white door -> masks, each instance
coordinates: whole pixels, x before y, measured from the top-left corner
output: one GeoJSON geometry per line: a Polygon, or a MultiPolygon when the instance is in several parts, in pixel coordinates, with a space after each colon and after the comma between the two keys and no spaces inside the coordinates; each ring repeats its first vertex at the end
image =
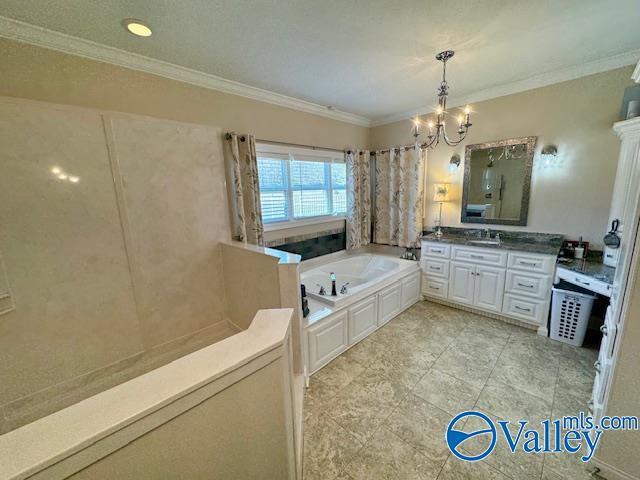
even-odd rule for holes
{"type": "Polygon", "coordinates": [[[374,295],[354,305],[348,309],[348,338],[350,346],[356,343],[367,336],[377,328],[377,296],[374,295]]]}
{"type": "Polygon", "coordinates": [[[399,313],[401,309],[401,285],[395,284],[385,289],[378,294],[379,301],[378,304],[378,325],[381,326],[385,324],[399,313]]]}
{"type": "Polygon", "coordinates": [[[505,281],[505,269],[483,266],[477,266],[475,278],[474,305],[482,309],[501,313],[503,300],[505,281]]]}
{"type": "Polygon", "coordinates": [[[475,273],[477,267],[475,265],[459,262],[451,262],[450,273],[450,283],[449,287],[448,298],[453,301],[464,304],[472,305],[474,300],[474,295],[475,273]]]}

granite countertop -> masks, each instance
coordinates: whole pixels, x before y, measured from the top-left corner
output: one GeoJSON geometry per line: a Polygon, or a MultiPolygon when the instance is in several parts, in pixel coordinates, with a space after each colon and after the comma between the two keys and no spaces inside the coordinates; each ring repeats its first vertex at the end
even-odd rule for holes
{"type": "Polygon", "coordinates": [[[604,265],[601,261],[596,258],[578,259],[574,259],[557,263],[558,268],[564,268],[590,277],[612,286],[616,268],[604,265]]]}
{"type": "Polygon", "coordinates": [[[484,229],[470,229],[447,227],[443,227],[443,236],[439,238],[432,232],[427,233],[421,238],[426,241],[477,247],[519,251],[557,256],[559,253],[564,239],[563,235],[526,232],[491,230],[491,235],[492,239],[499,232],[501,239],[501,243],[497,245],[473,243],[473,240],[485,240],[483,235],[484,229]]]}

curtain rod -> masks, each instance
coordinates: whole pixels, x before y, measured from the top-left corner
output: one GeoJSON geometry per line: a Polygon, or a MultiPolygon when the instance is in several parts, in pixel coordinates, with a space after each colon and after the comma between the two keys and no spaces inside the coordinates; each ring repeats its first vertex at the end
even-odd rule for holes
{"type": "MultiPolygon", "coordinates": [[[[256,137],[255,141],[261,143],[276,145],[290,146],[294,147],[307,148],[315,150],[320,150],[331,151],[335,152],[344,153],[344,150],[340,149],[331,148],[300,144],[290,143],[284,142],[274,141],[263,139],[257,139],[256,137]]],[[[231,138],[231,133],[225,133],[225,139],[228,140],[231,138]]],[[[245,142],[246,137],[243,135],[239,137],[241,142],[245,142]]]]}
{"type": "MultiPolygon", "coordinates": [[[[344,150],[307,145],[274,141],[262,139],[256,139],[256,142],[278,145],[291,146],[295,147],[308,148],[315,150],[323,150],[351,154],[354,150],[344,150]]],[[[403,148],[407,150],[415,148],[416,144],[412,144],[392,148],[384,150],[374,151],[370,152],[370,156],[374,156],[378,153],[382,154],[398,150],[403,148]]],[[[230,140],[231,136],[229,132],[225,134],[225,140],[230,140]]],[[[246,137],[243,135],[239,137],[241,142],[245,142],[246,137]]],[[[426,148],[427,143],[419,144],[419,148],[426,148]]]]}

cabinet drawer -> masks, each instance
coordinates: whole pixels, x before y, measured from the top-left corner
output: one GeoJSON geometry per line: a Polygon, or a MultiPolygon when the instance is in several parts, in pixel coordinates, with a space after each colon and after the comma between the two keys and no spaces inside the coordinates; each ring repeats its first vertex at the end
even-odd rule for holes
{"type": "Polygon", "coordinates": [[[449,274],[449,260],[438,259],[426,257],[421,257],[421,266],[423,273],[432,276],[437,276],[448,280],[449,274]]]}
{"type": "Polygon", "coordinates": [[[507,252],[498,250],[463,247],[453,246],[451,258],[454,260],[486,265],[504,267],[507,263],[507,252]]]}
{"type": "Polygon", "coordinates": [[[604,282],[595,279],[586,275],[572,271],[559,265],[557,273],[557,277],[573,284],[584,288],[593,292],[608,296],[612,296],[612,286],[604,282]]]}
{"type": "Polygon", "coordinates": [[[555,261],[555,257],[548,255],[541,255],[517,252],[510,252],[508,256],[508,269],[515,269],[534,273],[550,275],[553,273],[555,261]]]}
{"type": "Polygon", "coordinates": [[[378,295],[378,325],[381,326],[385,324],[400,312],[402,305],[402,298],[401,285],[395,284],[381,291],[378,295]]]}
{"type": "Polygon", "coordinates": [[[427,242],[423,241],[421,247],[421,256],[427,256],[443,258],[450,258],[450,253],[451,247],[450,245],[432,242],[427,242]]]}
{"type": "Polygon", "coordinates": [[[509,270],[507,272],[505,291],[512,294],[528,296],[544,300],[548,300],[551,290],[551,276],[540,276],[509,270]]]}
{"type": "Polygon", "coordinates": [[[352,345],[358,342],[367,336],[377,328],[378,321],[377,314],[377,296],[375,295],[353,305],[348,310],[348,344],[352,345]]]}
{"type": "Polygon", "coordinates": [[[440,278],[423,275],[422,282],[422,293],[425,295],[440,298],[447,299],[448,293],[448,282],[440,278]]]}
{"type": "Polygon", "coordinates": [[[506,315],[528,323],[532,323],[537,325],[541,325],[545,323],[548,317],[549,305],[549,301],[539,300],[506,294],[505,293],[502,313],[506,315]]]}
{"type": "Polygon", "coordinates": [[[344,351],[348,345],[348,335],[347,312],[342,312],[333,318],[322,321],[317,325],[310,327],[307,332],[308,345],[309,349],[309,370],[311,373],[317,370],[344,351]]]}

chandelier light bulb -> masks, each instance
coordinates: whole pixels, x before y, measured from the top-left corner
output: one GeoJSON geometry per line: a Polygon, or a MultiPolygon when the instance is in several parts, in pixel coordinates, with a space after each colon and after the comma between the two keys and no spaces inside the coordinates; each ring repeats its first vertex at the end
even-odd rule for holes
{"type": "Polygon", "coordinates": [[[467,105],[464,110],[465,115],[469,115],[471,111],[470,107],[471,106],[467,105]]]}

